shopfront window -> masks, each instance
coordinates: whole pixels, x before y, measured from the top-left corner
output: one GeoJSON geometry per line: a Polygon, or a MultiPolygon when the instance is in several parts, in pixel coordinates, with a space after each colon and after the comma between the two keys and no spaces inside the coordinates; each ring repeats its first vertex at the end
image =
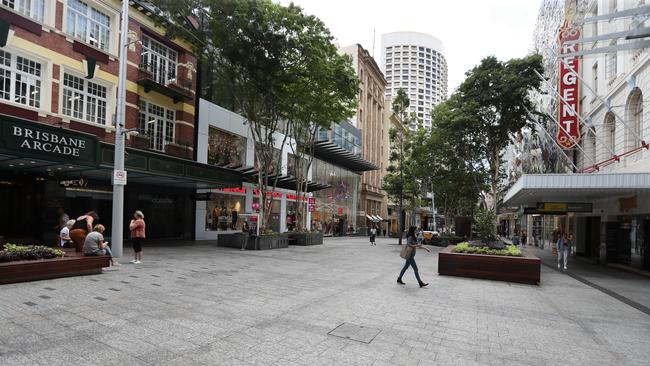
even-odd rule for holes
{"type": "Polygon", "coordinates": [[[245,163],[246,155],[246,139],[240,136],[228,133],[213,127],[209,127],[208,148],[208,164],[215,165],[241,165],[245,163]]]}
{"type": "MultiPolygon", "coordinates": [[[[272,163],[268,170],[268,174],[274,174],[280,170],[281,166],[281,152],[279,149],[273,148],[272,159],[270,159],[272,163]]],[[[260,155],[265,148],[262,144],[256,142],[255,151],[255,158],[254,165],[256,170],[260,170],[259,164],[265,162],[265,157],[260,155]]]]}
{"type": "Polygon", "coordinates": [[[219,231],[237,230],[241,231],[243,227],[244,221],[239,215],[244,212],[245,202],[245,195],[225,194],[218,193],[214,195],[213,199],[211,201],[207,201],[206,224],[206,230],[219,231]]]}
{"type": "Polygon", "coordinates": [[[358,192],[359,175],[347,170],[319,160],[315,159],[313,165],[312,180],[322,183],[330,184],[331,188],[315,192],[314,193],[315,202],[312,214],[312,228],[322,231],[324,235],[330,235],[337,236],[347,234],[350,230],[357,212],[358,192]]]}

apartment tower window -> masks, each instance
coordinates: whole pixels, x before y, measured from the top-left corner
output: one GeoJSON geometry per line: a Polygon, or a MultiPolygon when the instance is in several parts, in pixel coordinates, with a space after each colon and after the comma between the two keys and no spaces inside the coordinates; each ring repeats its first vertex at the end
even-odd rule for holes
{"type": "Polygon", "coordinates": [[[64,74],[63,87],[62,113],[73,118],[103,125],[106,125],[107,107],[107,87],[87,80],[83,78],[66,73],[64,74]]]}

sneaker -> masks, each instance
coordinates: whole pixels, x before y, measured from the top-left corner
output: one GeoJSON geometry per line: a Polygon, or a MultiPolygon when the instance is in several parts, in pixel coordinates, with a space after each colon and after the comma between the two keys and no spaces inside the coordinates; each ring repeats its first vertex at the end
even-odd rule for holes
{"type": "Polygon", "coordinates": [[[565,265],[564,270],[567,270],[567,267],[565,265]]]}
{"type": "Polygon", "coordinates": [[[122,265],[118,262],[113,262],[112,266],[120,266],[122,265]]]}
{"type": "Polygon", "coordinates": [[[136,263],[138,262],[134,259],[135,260],[132,260],[128,263],[136,263]]]}
{"type": "Polygon", "coordinates": [[[404,285],[405,283],[400,279],[402,278],[398,278],[397,281],[398,284],[400,284],[404,285]]]}
{"type": "Polygon", "coordinates": [[[559,265],[558,263],[558,269],[562,268],[561,267],[560,263],[559,265]]]}
{"type": "Polygon", "coordinates": [[[135,261],[132,263],[137,264],[141,264],[142,262],[138,260],[139,261],[135,261]]]}

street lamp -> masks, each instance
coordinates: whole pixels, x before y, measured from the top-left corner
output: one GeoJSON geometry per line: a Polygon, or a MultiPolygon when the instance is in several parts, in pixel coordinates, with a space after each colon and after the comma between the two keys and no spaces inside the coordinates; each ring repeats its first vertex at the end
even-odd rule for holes
{"type": "Polygon", "coordinates": [[[124,186],[126,183],[126,173],[124,165],[125,146],[125,134],[130,131],[125,128],[126,87],[127,61],[128,55],[127,42],[129,15],[129,1],[122,0],[122,17],[119,48],[119,64],[117,106],[114,155],[114,169],[112,181],[113,185],[112,222],[111,236],[112,244],[112,251],[115,257],[121,257],[123,253],[123,233],[124,199],[124,186]]]}

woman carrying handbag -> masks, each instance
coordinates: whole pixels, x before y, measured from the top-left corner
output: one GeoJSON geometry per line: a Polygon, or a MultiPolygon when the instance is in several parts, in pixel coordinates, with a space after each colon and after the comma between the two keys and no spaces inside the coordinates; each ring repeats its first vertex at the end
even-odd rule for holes
{"type": "Polygon", "coordinates": [[[400,256],[406,260],[405,264],[401,271],[397,280],[397,283],[404,285],[405,284],[402,280],[403,275],[410,265],[413,268],[415,276],[421,288],[426,286],[429,284],[423,282],[420,278],[417,265],[414,259],[417,248],[425,249],[427,252],[431,252],[428,248],[424,247],[421,243],[417,243],[417,240],[415,232],[415,227],[411,226],[409,229],[407,236],[407,244],[403,247],[401,251],[400,256]]]}

